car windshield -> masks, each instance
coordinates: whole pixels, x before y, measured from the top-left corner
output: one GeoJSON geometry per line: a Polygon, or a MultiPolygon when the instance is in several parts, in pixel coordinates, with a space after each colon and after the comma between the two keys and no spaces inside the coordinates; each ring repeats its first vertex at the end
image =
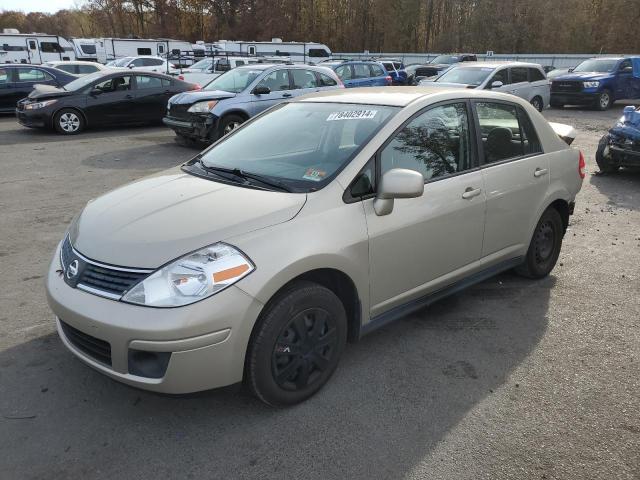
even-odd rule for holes
{"type": "Polygon", "coordinates": [[[430,63],[435,64],[450,64],[457,63],[458,61],[458,57],[456,56],[444,55],[440,55],[433,59],[430,63]]]}
{"type": "Polygon", "coordinates": [[[256,119],[230,135],[202,154],[201,161],[205,167],[217,167],[227,169],[238,169],[244,172],[280,181],[294,191],[305,192],[316,190],[328,183],[334,174],[350,161],[353,157],[399,109],[395,107],[374,105],[303,102],[278,105],[269,113],[256,119]]]}
{"type": "Polygon", "coordinates": [[[134,57],[123,57],[123,58],[113,61],[112,65],[118,67],[123,67],[127,65],[131,60],[134,57]]]}
{"type": "Polygon", "coordinates": [[[619,60],[613,59],[590,59],[592,60],[587,60],[579,64],[573,71],[576,72],[599,72],[604,73],[613,71],[619,60]]]}
{"type": "Polygon", "coordinates": [[[224,73],[206,85],[203,90],[209,91],[220,90],[235,93],[240,93],[258,77],[263,71],[262,69],[242,68],[237,68],[224,73]]]}
{"type": "Polygon", "coordinates": [[[99,71],[93,73],[85,75],[77,79],[72,81],[64,86],[63,88],[68,91],[74,91],[79,90],[101,77],[105,75],[105,72],[99,71]]]}
{"type": "Polygon", "coordinates": [[[486,79],[494,70],[493,68],[470,68],[458,67],[456,68],[451,68],[435,80],[437,82],[454,83],[478,86],[483,83],[486,79]]]}
{"type": "Polygon", "coordinates": [[[212,59],[208,58],[199,61],[193,64],[190,68],[198,70],[206,70],[210,68],[212,63],[212,59]]]}

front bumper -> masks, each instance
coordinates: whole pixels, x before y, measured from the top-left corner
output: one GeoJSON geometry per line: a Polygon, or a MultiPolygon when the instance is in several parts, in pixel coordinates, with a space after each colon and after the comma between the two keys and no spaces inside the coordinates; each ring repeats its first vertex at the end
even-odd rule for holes
{"type": "Polygon", "coordinates": [[[69,286],[60,276],[59,246],[47,275],[46,286],[48,302],[56,316],[58,332],[65,346],[86,364],[118,381],[143,389],[172,394],[187,393],[230,385],[242,380],[245,355],[251,331],[263,305],[240,289],[233,286],[209,298],[191,305],[175,308],[154,308],[133,305],[100,297],[69,286]],[[159,375],[143,376],[133,363],[140,351],[148,358],[160,352],[168,359],[159,375]],[[91,354],[92,342],[110,346],[110,362],[91,354]],[[87,339],[89,349],[83,347],[83,340],[78,341],[79,335],[87,339]],[[64,328],[62,322],[76,330],[77,334],[64,328]]]}
{"type": "Polygon", "coordinates": [[[199,141],[211,141],[215,139],[215,133],[217,130],[217,118],[212,115],[197,115],[193,114],[188,118],[178,118],[166,115],[163,119],[163,123],[170,128],[174,130],[177,134],[199,141]]]}
{"type": "Polygon", "coordinates": [[[18,121],[21,125],[32,128],[44,128],[51,125],[51,121],[50,116],[41,110],[33,110],[29,111],[16,109],[15,114],[18,121]]]}
{"type": "Polygon", "coordinates": [[[565,92],[560,93],[552,92],[550,98],[552,103],[571,105],[590,105],[595,103],[598,99],[599,92],[590,93],[580,92],[573,93],[565,92]]]}

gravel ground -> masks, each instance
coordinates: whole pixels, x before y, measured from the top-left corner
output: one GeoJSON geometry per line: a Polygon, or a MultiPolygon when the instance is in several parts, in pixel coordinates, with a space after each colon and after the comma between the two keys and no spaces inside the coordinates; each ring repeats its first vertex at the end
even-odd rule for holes
{"type": "Polygon", "coordinates": [[[266,407],[236,387],[178,397],[151,394],[121,385],[83,365],[61,346],[45,299],[43,280],[52,251],[73,215],[91,198],[124,183],[186,160],[195,152],[177,146],[165,128],[92,131],[72,138],[20,128],[11,117],[0,118],[0,266],[5,282],[0,301],[0,478],[127,478],[484,479],[639,479],[640,467],[640,172],[626,171],[610,176],[595,175],[594,154],[598,140],[620,114],[623,104],[610,111],[552,110],[544,113],[549,119],[575,125],[580,133],[575,145],[586,154],[588,171],[557,267],[549,278],[535,283],[506,273],[405,318],[349,347],[334,378],[314,399],[293,408],[279,411],[266,407]]]}

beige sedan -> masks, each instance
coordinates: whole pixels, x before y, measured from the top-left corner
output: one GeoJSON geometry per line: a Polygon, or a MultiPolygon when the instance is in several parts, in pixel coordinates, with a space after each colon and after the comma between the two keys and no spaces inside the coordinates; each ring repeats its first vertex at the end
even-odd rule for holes
{"type": "MultiPolygon", "coordinates": [[[[509,268],[537,280],[553,270],[585,171],[581,153],[569,147],[529,103],[516,97],[486,91],[390,87],[330,91],[281,104],[249,121],[182,166],[145,178],[90,201],[70,226],[53,259],[47,279],[47,295],[64,345],[85,363],[119,381],[145,389],[171,393],[193,392],[244,381],[261,400],[273,405],[289,405],[304,400],[320,389],[334,372],[346,344],[411,311],[509,268]]],[[[564,127],[563,137],[571,137],[571,129],[564,127]]]]}

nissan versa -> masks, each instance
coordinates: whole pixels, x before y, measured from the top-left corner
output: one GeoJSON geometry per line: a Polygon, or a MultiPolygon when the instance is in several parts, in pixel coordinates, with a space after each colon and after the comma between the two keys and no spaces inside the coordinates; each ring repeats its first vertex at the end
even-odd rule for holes
{"type": "Polygon", "coordinates": [[[158,392],[184,393],[224,386],[244,380],[257,397],[272,405],[290,405],[310,397],[324,385],[335,370],[346,344],[418,307],[510,268],[534,280],[548,275],[556,263],[585,170],[583,156],[563,142],[550,124],[525,100],[493,92],[475,90],[384,87],[323,92],[278,105],[242,125],[185,164],[135,182],[90,201],[72,223],[54,255],[46,281],[49,302],[56,316],[59,335],[68,349],[90,366],[123,383],[158,392]]]}

